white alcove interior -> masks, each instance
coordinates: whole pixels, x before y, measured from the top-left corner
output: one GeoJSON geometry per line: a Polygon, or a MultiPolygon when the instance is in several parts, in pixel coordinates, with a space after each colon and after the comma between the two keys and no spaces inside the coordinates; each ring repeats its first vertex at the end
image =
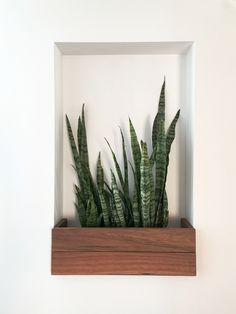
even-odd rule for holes
{"type": "Polygon", "coordinates": [[[85,103],[89,154],[92,171],[95,175],[95,168],[99,150],[102,155],[103,164],[108,182],[110,178],[110,168],[114,168],[111,155],[104,138],[106,137],[115,151],[120,161],[122,160],[121,143],[119,127],[124,131],[129,159],[132,160],[129,147],[128,117],[131,117],[139,138],[144,140],[148,143],[149,151],[151,151],[151,126],[158,107],[159,96],[164,77],[166,78],[166,129],[179,108],[181,109],[181,114],[177,129],[176,138],[172,146],[167,184],[170,215],[170,221],[173,226],[180,217],[186,217],[192,222],[192,205],[193,147],[193,127],[192,123],[194,60],[194,46],[192,42],[159,42],[154,43],[55,43],[55,126],[55,157],[56,161],[55,176],[55,223],[62,217],[68,218],[70,225],[77,225],[78,221],[74,205],[75,199],[73,185],[77,180],[72,165],[73,163],[65,123],[65,113],[69,117],[74,133],[76,134],[77,120],[82,108],[82,104],[85,103]]]}

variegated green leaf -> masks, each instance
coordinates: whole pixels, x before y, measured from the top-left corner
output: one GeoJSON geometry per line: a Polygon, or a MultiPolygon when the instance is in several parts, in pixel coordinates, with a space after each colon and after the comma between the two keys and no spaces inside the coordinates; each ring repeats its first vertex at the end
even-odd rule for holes
{"type": "Polygon", "coordinates": [[[164,191],[163,202],[163,227],[167,227],[168,225],[169,212],[168,207],[168,200],[166,190],[164,191]]]}
{"type": "Polygon", "coordinates": [[[75,204],[76,209],[79,216],[80,223],[82,227],[86,227],[87,223],[86,215],[86,211],[82,197],[81,192],[78,186],[76,184],[75,186],[75,190],[77,202],[75,204]]]}
{"type": "Polygon", "coordinates": [[[156,227],[167,227],[168,223],[168,217],[169,213],[168,208],[168,202],[166,190],[164,190],[163,196],[159,204],[158,209],[156,220],[156,227]]]}
{"type": "Polygon", "coordinates": [[[161,91],[159,101],[158,111],[156,115],[153,123],[152,136],[152,142],[153,150],[155,151],[157,143],[158,135],[158,134],[161,130],[163,123],[165,128],[165,80],[164,80],[161,91]]]}
{"type": "Polygon", "coordinates": [[[81,160],[84,166],[88,169],[89,169],[89,158],[88,153],[87,138],[86,127],[85,118],[84,105],[83,103],[82,112],[82,122],[81,141],[81,150],[80,154],[81,156],[81,160]]]}
{"type": "Polygon", "coordinates": [[[145,227],[151,227],[150,212],[151,191],[150,176],[151,167],[150,163],[146,143],[142,142],[141,141],[141,146],[142,150],[141,157],[140,172],[141,176],[140,183],[141,203],[142,219],[144,228],[145,227]]]}
{"type": "Polygon", "coordinates": [[[164,189],[166,180],[166,165],[167,161],[166,150],[166,139],[164,127],[164,122],[161,123],[163,123],[159,133],[158,134],[156,148],[156,186],[155,190],[156,204],[156,208],[158,208],[163,196],[164,189]]]}
{"type": "Polygon", "coordinates": [[[154,153],[154,158],[156,165],[156,184],[155,191],[156,209],[158,210],[160,201],[161,202],[163,195],[166,177],[166,163],[167,159],[166,148],[165,123],[165,80],[164,80],[161,91],[159,101],[158,111],[156,116],[154,120],[152,134],[152,142],[154,153]]]}
{"type": "Polygon", "coordinates": [[[140,182],[140,171],[141,155],[141,151],[137,137],[136,132],[132,123],[131,119],[129,119],[130,136],[131,140],[131,144],[132,154],[134,162],[135,170],[138,182],[140,182]]]}
{"type": "Polygon", "coordinates": [[[123,188],[126,198],[129,198],[129,190],[128,173],[128,164],[126,151],[125,144],[124,136],[122,130],[120,129],[122,140],[123,159],[124,165],[124,188],[123,188]]]}
{"type": "Polygon", "coordinates": [[[110,225],[109,216],[109,212],[105,198],[104,189],[104,175],[102,166],[101,161],[101,155],[99,152],[99,155],[97,165],[97,180],[98,192],[100,200],[103,216],[104,223],[105,227],[109,227],[110,225]]]}
{"type": "Polygon", "coordinates": [[[111,226],[114,227],[121,227],[120,219],[119,218],[116,208],[114,198],[113,194],[109,200],[110,204],[111,216],[111,226]]]}
{"type": "MultiPolygon", "coordinates": [[[[178,110],[168,129],[167,131],[166,140],[166,153],[168,158],[171,148],[172,142],[174,141],[175,137],[175,133],[176,125],[180,115],[180,110],[178,110]]],[[[168,167],[169,161],[169,157],[168,160],[167,165],[168,167]]]]}
{"type": "Polygon", "coordinates": [[[77,135],[77,140],[79,151],[80,155],[81,154],[81,150],[82,138],[82,126],[81,117],[79,117],[78,120],[77,135]]]}
{"type": "Polygon", "coordinates": [[[98,226],[98,219],[99,217],[96,206],[94,202],[93,198],[89,198],[87,204],[87,212],[86,210],[87,218],[87,227],[94,227],[98,226]]]}
{"type": "Polygon", "coordinates": [[[149,159],[150,164],[149,168],[150,186],[150,219],[150,223],[153,228],[155,225],[156,211],[155,194],[155,189],[153,175],[152,169],[152,165],[150,161],[149,159]]]}
{"type": "Polygon", "coordinates": [[[129,193],[129,180],[128,175],[129,177],[128,168],[128,162],[125,144],[124,136],[122,130],[120,129],[122,141],[123,160],[124,166],[124,186],[121,188],[123,188],[124,196],[125,212],[129,216],[127,217],[128,225],[128,226],[132,226],[133,224],[132,204],[129,193]]]}
{"type": "Polygon", "coordinates": [[[126,225],[126,223],[123,209],[122,202],[117,185],[116,181],[115,176],[111,170],[111,177],[112,177],[111,181],[112,191],[113,193],[115,206],[117,214],[118,215],[121,227],[125,227],[126,225]]]}
{"type": "Polygon", "coordinates": [[[134,181],[134,190],[132,208],[134,226],[136,227],[140,227],[142,224],[141,206],[141,202],[140,189],[139,183],[137,179],[136,173],[132,164],[130,163],[131,168],[133,173],[134,181]]]}
{"type": "Polygon", "coordinates": [[[77,167],[78,162],[79,164],[79,155],[74,138],[73,133],[69,119],[67,115],[66,116],[66,122],[68,135],[71,149],[75,165],[76,169],[77,167]]]}
{"type": "Polygon", "coordinates": [[[87,184],[83,171],[83,168],[80,159],[79,155],[74,138],[70,122],[67,115],[66,116],[66,122],[69,140],[75,167],[78,178],[79,181],[82,194],[83,195],[84,195],[83,199],[87,199],[88,195],[88,191],[87,184]]]}
{"type": "Polygon", "coordinates": [[[133,214],[134,227],[140,227],[140,213],[138,203],[137,191],[136,188],[134,189],[133,202],[132,206],[133,214]]]}
{"type": "Polygon", "coordinates": [[[124,181],[120,167],[115,154],[112,148],[111,147],[111,146],[107,139],[105,138],[106,141],[109,147],[112,154],[113,159],[115,166],[118,177],[122,187],[124,187],[124,181]]]}

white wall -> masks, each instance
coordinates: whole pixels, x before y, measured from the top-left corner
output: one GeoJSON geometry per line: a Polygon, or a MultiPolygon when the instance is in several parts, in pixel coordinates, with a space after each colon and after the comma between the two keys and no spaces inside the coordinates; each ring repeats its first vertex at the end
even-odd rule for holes
{"type": "Polygon", "coordinates": [[[4,314],[34,314],[65,313],[70,314],[117,313],[210,314],[234,314],[236,310],[235,292],[236,238],[235,184],[236,170],[235,128],[236,100],[235,92],[236,72],[236,46],[235,42],[236,16],[236,3],[230,0],[187,1],[183,0],[109,1],[80,0],[76,1],[16,1],[0,1],[0,54],[0,66],[1,90],[0,94],[1,192],[1,216],[0,223],[1,255],[0,312],[4,314]],[[194,124],[194,199],[194,224],[197,230],[197,260],[198,276],[193,278],[177,277],[121,277],[72,276],[51,277],[50,272],[51,229],[54,219],[54,41],[103,41],[164,41],[168,40],[194,40],[196,44],[196,70],[194,124]]]}

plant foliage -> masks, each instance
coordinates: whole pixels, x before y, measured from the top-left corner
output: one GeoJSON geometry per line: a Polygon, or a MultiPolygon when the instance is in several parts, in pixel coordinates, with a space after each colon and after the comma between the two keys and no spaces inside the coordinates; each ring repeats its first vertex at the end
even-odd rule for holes
{"type": "Polygon", "coordinates": [[[79,216],[81,227],[88,227],[102,226],[107,227],[166,227],[168,224],[168,200],[166,190],[166,183],[169,160],[169,156],[175,136],[176,125],[181,111],[179,109],[166,132],[165,129],[165,80],[160,93],[158,110],[153,122],[152,131],[152,151],[150,155],[148,152],[147,142],[139,141],[131,119],[129,119],[130,145],[130,149],[132,153],[133,163],[128,160],[127,156],[125,139],[122,131],[120,129],[122,145],[123,170],[119,163],[115,153],[107,139],[105,139],[111,152],[116,174],[111,169],[111,184],[109,185],[105,182],[104,171],[102,166],[101,153],[99,153],[97,164],[96,177],[96,182],[92,177],[90,169],[86,130],[85,109],[83,104],[81,116],[78,117],[77,137],[77,141],[75,140],[68,117],[66,115],[66,122],[69,140],[74,162],[74,166],[77,176],[78,182],[75,186],[75,195],[76,197],[75,206],[79,216]],[[131,191],[129,184],[129,168],[129,164],[133,175],[133,190],[131,191]],[[116,175],[119,180],[117,183],[116,175]]]}

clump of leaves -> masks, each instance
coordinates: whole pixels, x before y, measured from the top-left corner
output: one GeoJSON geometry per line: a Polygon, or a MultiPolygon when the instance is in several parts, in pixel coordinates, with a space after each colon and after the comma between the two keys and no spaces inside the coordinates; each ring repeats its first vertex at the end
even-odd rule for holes
{"type": "Polygon", "coordinates": [[[122,143],[123,161],[123,171],[122,171],[115,154],[107,139],[106,140],[111,152],[114,163],[117,176],[111,170],[111,185],[106,184],[105,181],[100,152],[98,157],[97,166],[96,183],[92,177],[89,164],[84,105],[83,106],[81,115],[78,119],[77,138],[77,143],[76,143],[68,117],[66,116],[67,129],[74,162],[74,168],[77,174],[78,180],[78,185],[75,185],[75,190],[76,200],[75,205],[80,219],[81,227],[93,227],[97,226],[112,227],[167,227],[169,214],[167,194],[165,189],[167,176],[171,146],[175,137],[175,131],[177,122],[179,118],[180,111],[179,109],[166,132],[165,129],[165,80],[161,90],[159,101],[158,111],[155,117],[152,128],[152,152],[149,156],[147,145],[143,140],[139,141],[136,132],[131,120],[129,118],[130,144],[134,163],[128,162],[125,141],[122,130],[120,130],[122,143]],[[133,191],[130,191],[129,184],[129,170],[128,163],[133,173],[134,187],[133,191]],[[119,180],[119,186],[117,182],[117,177],[119,180]]]}

